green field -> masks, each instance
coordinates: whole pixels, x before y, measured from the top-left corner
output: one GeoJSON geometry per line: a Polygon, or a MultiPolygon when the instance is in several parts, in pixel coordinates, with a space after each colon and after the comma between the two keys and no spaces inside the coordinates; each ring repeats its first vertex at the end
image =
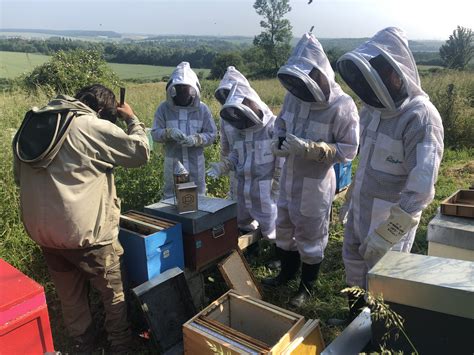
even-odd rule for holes
{"type": "MultiPolygon", "coordinates": [[[[50,57],[45,55],[26,53],[0,51],[0,78],[13,79],[24,73],[32,71],[34,67],[42,64],[47,61],[50,57]]],[[[160,80],[165,76],[169,76],[175,67],[129,64],[125,64],[109,63],[113,71],[123,80],[128,80],[132,79],[146,81],[160,80]]],[[[205,69],[193,68],[196,73],[203,72],[206,77],[209,73],[209,69],[205,69]]]]}

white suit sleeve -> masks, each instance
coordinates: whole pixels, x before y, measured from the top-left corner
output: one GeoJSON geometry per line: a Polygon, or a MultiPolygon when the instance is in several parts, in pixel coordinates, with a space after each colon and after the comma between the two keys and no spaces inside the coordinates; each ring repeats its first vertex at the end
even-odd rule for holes
{"type": "Polygon", "coordinates": [[[333,125],[335,129],[334,134],[336,149],[335,163],[338,162],[348,162],[355,158],[359,143],[359,117],[357,108],[351,98],[344,104],[339,112],[339,116],[337,119],[337,124],[333,125]]]}
{"type": "Polygon", "coordinates": [[[151,133],[153,140],[160,143],[164,143],[166,140],[165,135],[166,137],[166,121],[163,112],[163,107],[161,104],[157,109],[155,113],[153,124],[152,128],[151,133]]]}
{"type": "Polygon", "coordinates": [[[421,125],[414,118],[414,123],[404,136],[405,160],[408,173],[408,178],[405,186],[401,193],[400,206],[404,211],[411,214],[420,212],[433,200],[435,191],[434,187],[437,177],[444,149],[443,140],[443,130],[442,126],[429,124],[421,125]]]}
{"type": "Polygon", "coordinates": [[[230,154],[230,145],[225,128],[224,127],[225,123],[221,118],[220,121],[220,160],[222,160],[230,154]]]}
{"type": "Polygon", "coordinates": [[[202,131],[196,134],[200,137],[200,141],[202,142],[202,146],[209,146],[215,141],[217,133],[217,128],[211,113],[209,109],[206,105],[202,104],[203,109],[202,110],[203,120],[202,131]]]}

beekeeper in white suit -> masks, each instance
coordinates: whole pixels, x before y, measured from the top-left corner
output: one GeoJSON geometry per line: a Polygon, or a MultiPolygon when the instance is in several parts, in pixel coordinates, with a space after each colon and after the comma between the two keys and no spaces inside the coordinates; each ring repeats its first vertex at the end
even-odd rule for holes
{"type": "Polygon", "coordinates": [[[278,135],[283,142],[276,139],[273,144],[274,155],[287,156],[282,174],[277,223],[277,244],[282,264],[280,272],[276,277],[263,280],[264,285],[278,286],[294,278],[302,260],[302,274],[299,290],[289,303],[297,308],[305,303],[310,296],[313,285],[318,276],[320,266],[328,240],[329,215],[336,188],[336,181],[333,163],[346,162],[354,158],[357,152],[359,131],[357,109],[352,99],[346,95],[335,81],[335,76],[328,59],[321,45],[311,33],[306,33],[298,43],[286,65],[280,68],[278,75],[279,80],[288,91],[280,114],[277,120],[278,135]]]}
{"type": "Polygon", "coordinates": [[[274,127],[275,117],[268,107],[251,87],[245,77],[237,75],[233,77],[232,87],[220,112],[221,118],[234,128],[238,133],[235,137],[233,148],[228,157],[218,163],[211,163],[207,174],[215,179],[233,170],[237,173],[237,199],[238,211],[237,216],[239,228],[246,230],[253,229],[255,220],[260,227],[262,235],[270,241],[275,240],[275,222],[277,209],[275,201],[279,186],[279,173],[283,159],[274,157],[271,150],[271,144],[274,137],[274,127]]]}
{"type": "Polygon", "coordinates": [[[164,198],[174,197],[173,174],[175,158],[182,163],[190,175],[190,180],[195,182],[198,187],[198,194],[204,195],[206,191],[205,176],[205,160],[203,152],[205,146],[211,145],[216,137],[217,129],[209,109],[200,99],[200,84],[198,78],[187,62],[182,62],[174,70],[166,87],[167,100],[161,103],[156,112],[151,133],[154,140],[165,145],[164,171],[164,198]]]}
{"type": "MultiPolygon", "coordinates": [[[[224,105],[234,82],[238,81],[250,87],[250,85],[244,75],[239,72],[235,67],[229,66],[226,71],[216,90],[214,95],[220,104],[224,105]]],[[[240,134],[238,130],[221,118],[220,121],[220,159],[222,162],[226,160],[233,149],[233,145],[237,135],[240,134]]],[[[228,197],[233,200],[237,200],[237,179],[233,170],[228,173],[229,175],[230,185],[228,197]]]]}
{"type": "Polygon", "coordinates": [[[337,67],[342,77],[364,103],[360,114],[361,124],[361,142],[359,166],[353,183],[348,217],[344,236],[343,255],[348,285],[366,288],[366,272],[390,249],[410,253],[422,211],[434,198],[434,187],[443,153],[443,128],[440,116],[421,86],[416,64],[408,45],[407,38],[402,30],[391,27],[380,31],[370,40],[352,51],[345,54],[338,60],[337,67]]]}

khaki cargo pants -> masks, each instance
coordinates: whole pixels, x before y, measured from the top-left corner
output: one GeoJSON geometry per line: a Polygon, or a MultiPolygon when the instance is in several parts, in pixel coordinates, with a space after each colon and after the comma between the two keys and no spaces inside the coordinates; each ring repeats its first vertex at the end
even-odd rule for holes
{"type": "Polygon", "coordinates": [[[127,317],[127,309],[123,289],[120,258],[124,251],[118,240],[111,244],[81,249],[58,249],[42,248],[43,254],[60,300],[65,324],[71,337],[76,338],[84,334],[92,323],[92,319],[89,307],[88,282],[99,291],[105,310],[105,327],[108,334],[108,340],[113,345],[119,345],[131,341],[131,332],[127,317]]]}

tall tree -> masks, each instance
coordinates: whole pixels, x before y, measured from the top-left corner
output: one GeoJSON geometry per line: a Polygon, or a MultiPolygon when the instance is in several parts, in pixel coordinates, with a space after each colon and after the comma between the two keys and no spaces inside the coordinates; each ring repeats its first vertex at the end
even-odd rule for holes
{"type": "Polygon", "coordinates": [[[264,18],[260,23],[263,31],[254,38],[254,45],[263,51],[264,55],[263,61],[264,69],[274,74],[278,69],[287,59],[291,50],[290,42],[292,38],[292,27],[289,20],[284,18],[285,14],[291,11],[289,0],[256,0],[253,6],[257,13],[264,18]]]}
{"type": "Polygon", "coordinates": [[[471,29],[460,26],[458,26],[449,37],[445,44],[440,47],[440,56],[448,68],[451,68],[463,70],[474,56],[474,33],[471,29]]]}

